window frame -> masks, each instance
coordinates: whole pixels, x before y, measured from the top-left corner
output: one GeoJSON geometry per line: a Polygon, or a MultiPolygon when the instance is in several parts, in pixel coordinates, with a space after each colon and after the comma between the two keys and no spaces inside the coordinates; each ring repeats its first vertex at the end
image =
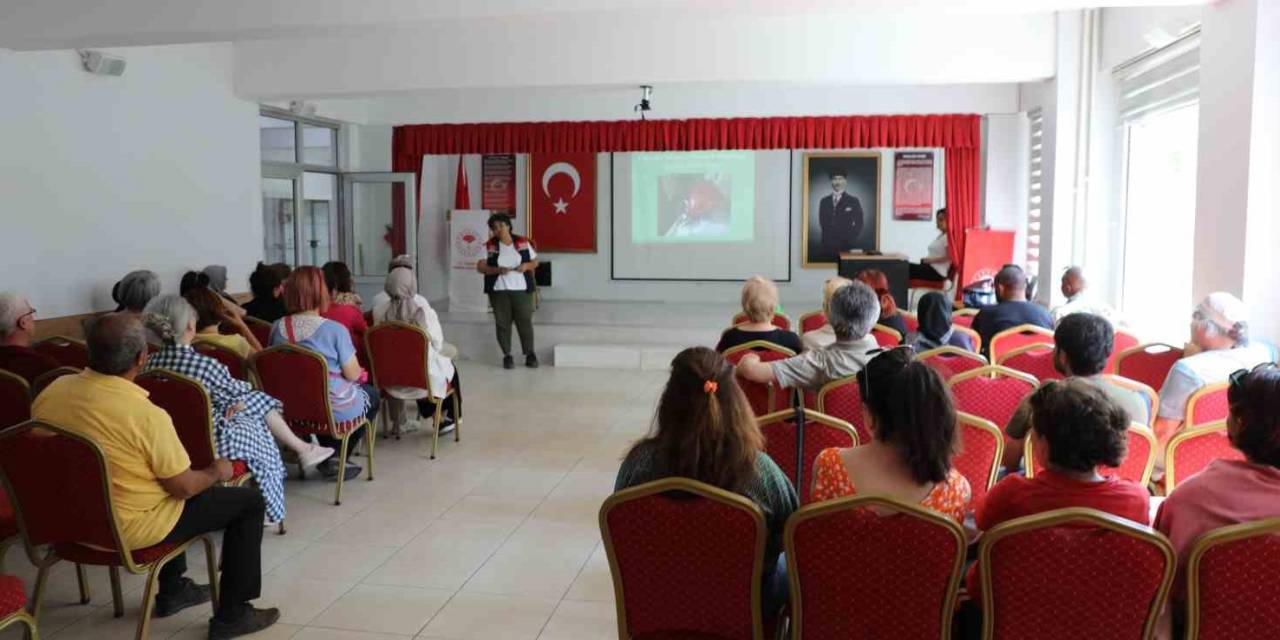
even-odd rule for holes
{"type": "MultiPolygon", "coordinates": [[[[303,242],[302,215],[307,209],[304,173],[330,174],[334,176],[333,199],[329,216],[331,259],[341,259],[341,248],[346,241],[342,222],[346,213],[343,207],[344,198],[340,166],[343,122],[322,117],[301,115],[279,108],[259,105],[259,116],[292,122],[294,129],[294,162],[260,160],[260,178],[290,179],[294,181],[294,239],[291,263],[295,267],[303,264],[303,242]],[[315,164],[302,162],[301,158],[305,157],[304,130],[307,126],[325,128],[333,131],[333,164],[315,164]]],[[[264,244],[263,255],[266,260],[266,248],[264,244]]],[[[259,146],[261,154],[261,140],[259,146]]]]}

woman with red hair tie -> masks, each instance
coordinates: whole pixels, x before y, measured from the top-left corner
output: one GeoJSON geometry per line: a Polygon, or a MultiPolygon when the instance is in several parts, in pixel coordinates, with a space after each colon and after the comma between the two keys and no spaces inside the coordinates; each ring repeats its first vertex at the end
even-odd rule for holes
{"type": "Polygon", "coordinates": [[[887,277],[882,271],[875,269],[868,269],[860,272],[854,277],[874,290],[879,298],[881,313],[878,323],[896,330],[905,339],[908,332],[903,318],[890,291],[887,277]]]}

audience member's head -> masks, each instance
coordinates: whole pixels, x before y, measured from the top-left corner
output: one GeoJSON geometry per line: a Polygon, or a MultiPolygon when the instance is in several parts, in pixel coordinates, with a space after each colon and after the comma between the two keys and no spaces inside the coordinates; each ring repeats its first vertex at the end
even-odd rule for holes
{"type": "Polygon", "coordinates": [[[223,320],[226,313],[224,304],[220,296],[208,288],[196,288],[187,292],[183,297],[196,312],[196,331],[203,331],[211,327],[217,327],[223,320]]]}
{"type": "Polygon", "coordinates": [[[1210,294],[1199,304],[1193,313],[1191,328],[1192,341],[1203,350],[1227,349],[1248,344],[1249,338],[1248,326],[1249,322],[1247,309],[1243,302],[1228,292],[1215,292],[1210,294]]]}
{"type": "Polygon", "coordinates": [[[995,291],[998,301],[1002,302],[1011,301],[1025,301],[1027,293],[1027,279],[1022,268],[1015,265],[1006,265],[995,275],[995,291]]]}
{"type": "Polygon", "coordinates": [[[952,305],[946,295],[935,291],[931,291],[921,296],[917,306],[918,330],[919,334],[930,342],[941,345],[953,331],[952,320],[952,305]]]}
{"type": "Polygon", "coordinates": [[[955,444],[956,414],[950,394],[940,376],[930,367],[913,359],[913,352],[908,347],[898,347],[881,353],[870,360],[857,375],[860,392],[870,417],[870,424],[875,438],[897,450],[916,483],[920,484],[941,482],[948,476],[955,444]]]}
{"type": "Polygon", "coordinates": [[[825,281],[823,287],[823,302],[822,307],[824,314],[829,312],[830,301],[833,294],[840,289],[847,286],[852,283],[852,280],[838,276],[834,276],[825,281]]]}
{"type": "Polygon", "coordinates": [[[690,478],[732,491],[740,491],[754,474],[755,461],[764,444],[754,416],[745,396],[736,381],[732,365],[719,353],[704,347],[692,347],[680,352],[672,362],[671,375],[658,403],[653,434],[646,440],[655,446],[655,466],[664,474],[690,478]]]}
{"type": "Polygon", "coordinates": [[[0,294],[0,344],[15,346],[29,346],[36,333],[35,310],[24,297],[15,293],[4,292],[0,294]]]}
{"type": "Polygon", "coordinates": [[[490,216],[488,220],[488,226],[493,237],[497,238],[503,242],[510,242],[513,231],[512,221],[509,215],[501,213],[495,213],[490,216]]]}
{"type": "Polygon", "coordinates": [[[890,291],[888,278],[883,272],[877,269],[864,269],[856,275],[855,279],[867,285],[877,294],[880,306],[880,318],[889,318],[898,314],[896,303],[890,291]]]}
{"type": "Polygon", "coordinates": [[[1059,381],[1050,381],[1033,393],[1029,400],[1033,433],[1033,445],[1037,458],[1051,467],[1070,472],[1089,472],[1101,465],[1117,467],[1126,457],[1129,420],[1126,411],[1099,387],[1083,380],[1071,379],[1059,381]]]}
{"type": "Polygon", "coordinates": [[[1270,364],[1263,364],[1250,371],[1238,371],[1230,377],[1228,392],[1229,413],[1228,432],[1233,446],[1242,452],[1250,462],[1280,468],[1280,410],[1280,369],[1270,364]]]}
{"type": "Polygon", "coordinates": [[[399,268],[410,269],[410,270],[414,269],[414,260],[412,256],[408,254],[401,254],[394,257],[390,262],[388,266],[388,271],[389,271],[399,268]]]}
{"type": "Polygon", "coordinates": [[[288,278],[292,271],[292,267],[286,263],[279,262],[268,265],[279,277],[281,282],[288,278]]]}
{"type": "Polygon", "coordinates": [[[173,346],[179,344],[189,344],[197,330],[197,312],[186,299],[178,295],[169,294],[156,297],[147,304],[145,311],[145,325],[165,346],[173,346]]]}
{"type": "Polygon", "coordinates": [[[210,283],[209,277],[205,272],[191,271],[186,271],[181,278],[179,288],[179,295],[184,296],[191,291],[197,289],[210,289],[210,283]]]}
{"type": "Polygon", "coordinates": [[[1102,373],[1106,366],[1114,346],[1114,331],[1109,321],[1099,316],[1086,313],[1074,313],[1062,318],[1054,333],[1055,350],[1054,357],[1054,364],[1057,371],[1068,376],[1090,376],[1102,373]]]}
{"type": "Polygon", "coordinates": [[[741,304],[743,312],[751,322],[760,323],[767,323],[771,321],[778,305],[779,297],[776,285],[771,281],[757,275],[746,280],[741,291],[741,304]]]}
{"type": "Polygon", "coordinates": [[[348,267],[344,262],[338,261],[330,261],[323,265],[322,269],[324,274],[325,283],[331,295],[338,293],[353,293],[354,285],[353,277],[348,267]]]}
{"type": "Polygon", "coordinates": [[[945,233],[948,229],[949,217],[948,211],[945,207],[937,210],[935,220],[936,228],[940,231],[945,233]]]}
{"type": "Polygon", "coordinates": [[[208,285],[215,293],[222,294],[226,292],[226,287],[228,278],[227,273],[227,268],[222,265],[207,265],[202,272],[208,277],[208,285]]]}
{"type": "Polygon", "coordinates": [[[329,306],[329,296],[322,269],[312,266],[303,266],[295,269],[285,281],[284,298],[286,308],[290,314],[312,311],[323,313],[329,306]]]}
{"type": "Polygon", "coordinates": [[[97,317],[86,323],[86,342],[89,354],[88,359],[89,368],[101,374],[119,376],[132,379],[144,363],[147,352],[147,343],[143,325],[139,318],[134,314],[116,312],[97,317]]]}
{"type": "Polygon", "coordinates": [[[282,294],[284,278],[274,268],[263,263],[259,262],[249,277],[250,289],[255,299],[269,300],[278,297],[282,294]]]}
{"type": "Polygon", "coordinates": [[[118,305],[117,311],[128,311],[136,313],[142,312],[148,302],[160,293],[160,282],[158,277],[154,272],[147,270],[139,270],[128,273],[119,282],[114,290],[114,298],[118,305]]]}
{"type": "Polygon", "coordinates": [[[862,282],[852,282],[832,294],[827,312],[828,321],[838,341],[859,340],[868,334],[880,318],[880,306],[878,297],[872,289],[862,282]]]}
{"type": "Polygon", "coordinates": [[[1078,266],[1072,266],[1063,273],[1061,280],[1061,291],[1063,295],[1069,299],[1074,297],[1085,290],[1087,283],[1084,273],[1083,268],[1078,266]]]}
{"type": "Polygon", "coordinates": [[[416,277],[413,271],[403,268],[395,268],[390,270],[385,279],[384,290],[390,298],[386,313],[386,319],[403,322],[414,323],[418,312],[414,299],[417,287],[416,277]]]}

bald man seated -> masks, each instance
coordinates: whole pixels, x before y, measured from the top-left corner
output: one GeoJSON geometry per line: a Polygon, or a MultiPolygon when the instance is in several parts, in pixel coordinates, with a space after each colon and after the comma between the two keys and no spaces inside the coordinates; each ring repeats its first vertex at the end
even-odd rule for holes
{"type": "Polygon", "coordinates": [[[1052,309],[1050,314],[1056,327],[1064,317],[1076,313],[1086,313],[1102,317],[1115,325],[1119,320],[1116,310],[1088,292],[1088,283],[1083,268],[1079,266],[1072,266],[1063,273],[1061,280],[1061,291],[1067,302],[1052,309]]]}

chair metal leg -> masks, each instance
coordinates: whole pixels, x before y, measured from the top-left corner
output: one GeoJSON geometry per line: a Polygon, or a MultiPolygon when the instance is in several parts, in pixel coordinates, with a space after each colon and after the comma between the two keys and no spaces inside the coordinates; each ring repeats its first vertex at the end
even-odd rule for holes
{"type": "Polygon", "coordinates": [[[433,416],[432,429],[432,440],[430,456],[432,460],[436,459],[438,444],[439,432],[442,415],[443,400],[437,400],[433,416]]]}
{"type": "Polygon", "coordinates": [[[462,420],[460,412],[460,398],[455,391],[453,395],[453,404],[455,424],[454,430],[455,438],[455,443],[460,441],[461,424],[462,420]]]}
{"type": "Polygon", "coordinates": [[[162,563],[155,563],[148,574],[142,598],[139,621],[135,636],[136,640],[146,640],[148,636],[149,625],[153,610],[158,581],[158,576],[162,563]]]}
{"type": "Polygon", "coordinates": [[[52,567],[59,560],[50,551],[41,562],[38,568],[37,576],[31,601],[28,605],[28,612],[33,618],[38,620],[43,602],[49,574],[52,567]]]}
{"type": "Polygon", "coordinates": [[[6,629],[13,624],[17,623],[22,625],[25,629],[24,636],[27,640],[39,640],[39,632],[34,618],[29,614],[23,611],[18,611],[11,614],[0,621],[0,630],[6,629]]]}
{"type": "Polygon", "coordinates": [[[124,605],[123,601],[120,575],[118,567],[113,566],[108,568],[111,586],[113,602],[113,613],[114,617],[119,618],[124,615],[124,605]]]}
{"type": "Polygon", "coordinates": [[[211,537],[205,535],[200,538],[204,547],[209,578],[209,583],[213,613],[217,614],[220,597],[220,586],[218,580],[218,574],[219,560],[217,557],[217,551],[211,537]]]}
{"type": "Polygon", "coordinates": [[[338,465],[337,463],[337,476],[336,481],[337,483],[334,506],[341,505],[341,497],[345,474],[346,463],[350,433],[341,437],[338,465]]]}
{"type": "Polygon", "coordinates": [[[80,604],[88,604],[91,599],[91,594],[89,584],[87,580],[84,566],[78,563],[75,566],[80,597],[80,604]]]}
{"type": "Polygon", "coordinates": [[[374,451],[376,438],[378,430],[377,427],[377,420],[383,418],[381,413],[378,418],[371,422],[366,420],[366,427],[369,431],[364,439],[367,449],[367,481],[372,481],[374,478],[374,451]]]}

